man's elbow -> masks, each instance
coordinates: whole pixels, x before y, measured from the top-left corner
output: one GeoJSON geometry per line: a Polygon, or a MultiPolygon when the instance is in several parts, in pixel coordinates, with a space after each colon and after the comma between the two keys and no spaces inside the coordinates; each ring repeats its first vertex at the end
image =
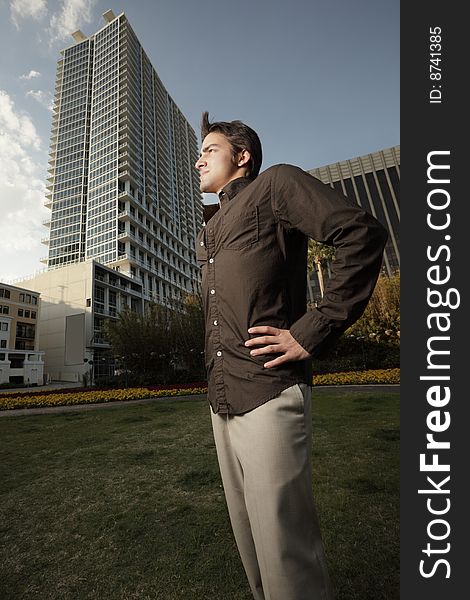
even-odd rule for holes
{"type": "Polygon", "coordinates": [[[378,220],[374,219],[374,226],[370,232],[370,238],[373,239],[379,251],[383,251],[386,245],[389,235],[387,230],[378,220]]]}
{"type": "Polygon", "coordinates": [[[387,230],[384,226],[380,224],[382,246],[384,249],[387,242],[389,237],[389,234],[387,230]]]}

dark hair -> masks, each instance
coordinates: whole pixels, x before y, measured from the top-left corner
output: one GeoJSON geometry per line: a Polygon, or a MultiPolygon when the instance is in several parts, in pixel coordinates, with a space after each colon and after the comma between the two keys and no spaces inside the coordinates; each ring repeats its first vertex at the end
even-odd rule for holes
{"type": "Polygon", "coordinates": [[[262,149],[260,140],[256,132],[251,128],[239,120],[235,120],[230,122],[209,122],[209,114],[207,111],[203,113],[201,123],[201,133],[202,141],[210,132],[215,132],[223,134],[227,139],[231,145],[234,158],[240,151],[247,150],[251,157],[248,166],[247,177],[254,180],[259,173],[262,161],[262,149]]]}

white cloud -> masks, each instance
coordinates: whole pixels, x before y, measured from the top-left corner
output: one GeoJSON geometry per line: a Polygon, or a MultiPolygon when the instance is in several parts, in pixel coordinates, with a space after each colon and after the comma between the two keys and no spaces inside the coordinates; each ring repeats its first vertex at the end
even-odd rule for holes
{"type": "Polygon", "coordinates": [[[30,80],[34,78],[40,77],[41,73],[37,71],[33,70],[30,70],[29,74],[25,74],[20,76],[20,79],[23,80],[30,80]]]}
{"type": "Polygon", "coordinates": [[[47,13],[46,0],[10,0],[10,7],[11,19],[18,29],[19,27],[19,23],[21,19],[31,18],[35,20],[39,20],[47,13]]]}
{"type": "Polygon", "coordinates": [[[0,90],[0,196],[2,204],[2,219],[0,241],[0,279],[11,279],[29,274],[41,268],[40,257],[47,254],[47,250],[39,241],[48,234],[42,226],[42,222],[48,215],[48,211],[43,205],[45,189],[45,172],[46,152],[41,150],[41,142],[29,115],[19,112],[7,92],[0,90]]]}
{"type": "Polygon", "coordinates": [[[69,40],[72,33],[85,24],[91,23],[93,18],[92,12],[97,0],[63,0],[60,12],[55,14],[51,17],[49,29],[50,39],[51,43],[60,40],[69,40]]]}
{"type": "Polygon", "coordinates": [[[31,90],[26,93],[26,96],[30,96],[46,108],[51,111],[53,107],[53,101],[51,92],[45,92],[40,90],[34,91],[36,90],[31,90]]]}
{"type": "Polygon", "coordinates": [[[21,113],[15,110],[13,102],[7,92],[0,90],[0,132],[4,135],[11,136],[16,142],[22,146],[30,147],[39,150],[41,146],[41,141],[34,125],[29,115],[21,113]]]}

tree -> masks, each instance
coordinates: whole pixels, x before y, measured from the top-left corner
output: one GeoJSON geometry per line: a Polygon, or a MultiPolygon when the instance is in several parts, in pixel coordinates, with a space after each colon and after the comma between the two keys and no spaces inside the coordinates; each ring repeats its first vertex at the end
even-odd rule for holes
{"type": "MultiPolygon", "coordinates": [[[[334,247],[323,244],[314,240],[310,239],[308,244],[307,265],[308,275],[315,270],[317,273],[320,289],[321,298],[323,298],[325,288],[323,270],[324,266],[334,259],[335,253],[334,247]]],[[[309,289],[311,300],[313,295],[310,286],[310,277],[308,276],[309,289]]]]}
{"type": "Polygon", "coordinates": [[[172,315],[171,336],[174,344],[178,362],[177,370],[181,371],[185,371],[197,379],[201,379],[205,378],[204,354],[204,341],[205,325],[201,293],[195,294],[188,294],[178,306],[177,310],[173,310],[172,315]]]}
{"type": "Polygon", "coordinates": [[[148,305],[143,316],[127,308],[119,313],[117,321],[111,321],[106,324],[107,334],[110,341],[113,353],[122,370],[138,375],[143,379],[147,379],[153,373],[159,373],[163,380],[167,379],[168,366],[169,362],[167,354],[168,350],[169,308],[152,303],[148,305]]]}
{"type": "Polygon", "coordinates": [[[152,303],[148,304],[143,315],[138,314],[126,308],[118,314],[118,320],[107,323],[106,329],[113,353],[122,371],[129,374],[142,383],[169,383],[178,381],[204,378],[205,374],[203,355],[204,341],[204,322],[200,295],[187,295],[183,301],[174,301],[172,307],[152,303]]]}

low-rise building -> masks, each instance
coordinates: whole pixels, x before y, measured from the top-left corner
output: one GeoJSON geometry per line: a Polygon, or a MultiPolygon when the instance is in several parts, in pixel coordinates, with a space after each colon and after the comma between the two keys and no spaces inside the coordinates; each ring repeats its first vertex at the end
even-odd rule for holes
{"type": "Polygon", "coordinates": [[[39,343],[38,328],[40,305],[40,293],[33,289],[23,288],[0,282],[0,384],[13,383],[35,385],[42,385],[44,381],[44,352],[39,350],[39,343]]]}
{"type": "Polygon", "coordinates": [[[118,313],[126,307],[142,314],[144,303],[143,287],[141,282],[93,260],[83,262],[66,265],[60,268],[44,271],[28,279],[22,280],[20,284],[27,288],[39,290],[41,294],[41,316],[39,327],[42,347],[45,351],[45,372],[50,380],[78,382],[114,373],[114,364],[110,351],[110,346],[104,333],[104,325],[106,320],[117,318],[118,313]]]}

